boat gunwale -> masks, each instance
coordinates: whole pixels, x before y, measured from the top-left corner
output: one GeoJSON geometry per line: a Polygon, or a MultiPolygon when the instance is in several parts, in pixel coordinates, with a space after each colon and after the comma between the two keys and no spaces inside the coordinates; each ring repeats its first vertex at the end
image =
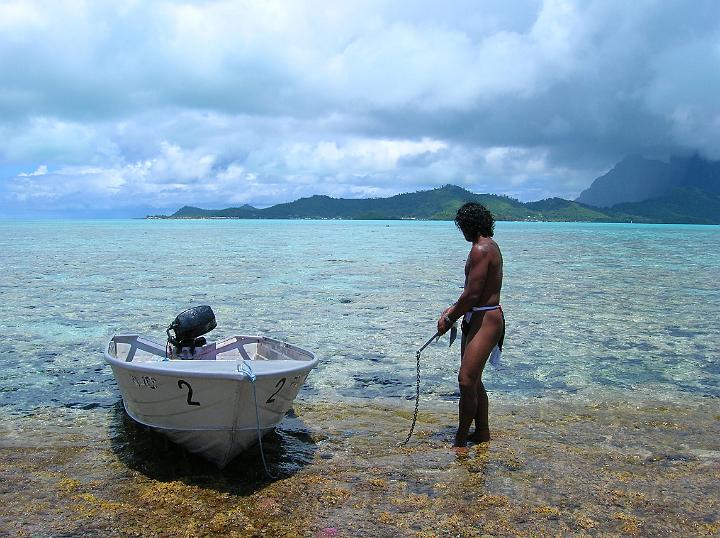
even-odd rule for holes
{"type": "MultiPolygon", "coordinates": [[[[167,368],[159,365],[170,363],[204,363],[251,364],[256,361],[218,359],[174,360],[141,363],[122,360],[110,354],[109,349],[111,343],[117,343],[115,337],[132,337],[136,339],[142,338],[161,349],[157,343],[145,338],[138,334],[115,334],[107,343],[104,350],[104,358],[109,365],[132,371],[170,375],[178,374],[184,377],[199,378],[217,378],[241,380],[249,379],[247,372],[234,369],[226,371],[203,371],[167,368]]],[[[312,370],[319,364],[319,360],[313,352],[279,340],[262,336],[233,335],[224,341],[235,337],[240,345],[242,339],[247,339],[256,342],[263,341],[281,345],[301,352],[308,355],[308,360],[288,359],[280,359],[284,361],[286,367],[279,370],[269,371],[252,371],[257,378],[265,378],[279,375],[312,370]],[[288,364],[296,362],[297,366],[288,364]]],[[[271,360],[258,362],[274,362],[279,359],[269,359],[271,360]]]]}

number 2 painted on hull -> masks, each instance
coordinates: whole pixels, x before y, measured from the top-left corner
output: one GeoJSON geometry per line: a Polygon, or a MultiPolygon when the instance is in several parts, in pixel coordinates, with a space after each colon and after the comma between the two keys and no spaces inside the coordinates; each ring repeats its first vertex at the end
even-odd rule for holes
{"type": "Polygon", "coordinates": [[[187,400],[187,404],[190,405],[199,406],[200,402],[192,401],[193,390],[189,383],[184,380],[179,380],[178,382],[178,386],[181,390],[183,385],[187,386],[188,390],[187,400]]]}
{"type": "Polygon", "coordinates": [[[286,378],[281,378],[275,386],[277,389],[266,401],[267,404],[272,403],[275,401],[275,397],[280,391],[284,386],[286,382],[286,378]]]}

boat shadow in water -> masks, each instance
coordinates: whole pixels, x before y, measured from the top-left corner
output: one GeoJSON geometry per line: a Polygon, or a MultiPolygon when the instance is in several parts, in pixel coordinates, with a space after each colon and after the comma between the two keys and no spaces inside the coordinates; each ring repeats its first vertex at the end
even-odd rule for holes
{"type": "Polygon", "coordinates": [[[301,419],[290,409],[279,426],[272,432],[263,437],[262,444],[267,465],[274,478],[269,477],[263,465],[262,456],[258,445],[251,447],[242,453],[221,470],[206,460],[189,452],[171,441],[164,435],[136,422],[128,416],[120,399],[112,408],[111,433],[111,448],[124,464],[152,479],[164,481],[178,480],[191,484],[239,494],[249,494],[273,481],[286,478],[312,463],[317,449],[317,444],[301,419]]]}

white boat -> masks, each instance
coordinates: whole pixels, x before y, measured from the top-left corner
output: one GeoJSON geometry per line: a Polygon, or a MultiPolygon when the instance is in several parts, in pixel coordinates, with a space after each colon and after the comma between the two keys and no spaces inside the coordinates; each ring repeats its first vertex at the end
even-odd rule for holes
{"type": "Polygon", "coordinates": [[[311,369],[318,365],[318,359],[310,351],[267,337],[235,336],[223,341],[199,346],[193,349],[190,359],[180,359],[165,345],[159,344],[135,334],[113,336],[105,350],[105,359],[110,365],[121,393],[126,413],[136,421],[161,432],[190,451],[200,455],[222,468],[240,453],[276,427],[290,408],[311,369]]]}

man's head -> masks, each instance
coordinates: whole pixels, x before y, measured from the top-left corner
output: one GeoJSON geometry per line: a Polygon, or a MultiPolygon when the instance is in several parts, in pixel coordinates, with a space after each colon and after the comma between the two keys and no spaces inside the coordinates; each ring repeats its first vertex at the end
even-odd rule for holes
{"type": "Polygon", "coordinates": [[[473,202],[467,202],[458,209],[455,219],[456,226],[461,230],[464,235],[466,240],[473,242],[480,236],[487,237],[492,237],[494,233],[494,218],[490,212],[483,205],[473,202]]]}

